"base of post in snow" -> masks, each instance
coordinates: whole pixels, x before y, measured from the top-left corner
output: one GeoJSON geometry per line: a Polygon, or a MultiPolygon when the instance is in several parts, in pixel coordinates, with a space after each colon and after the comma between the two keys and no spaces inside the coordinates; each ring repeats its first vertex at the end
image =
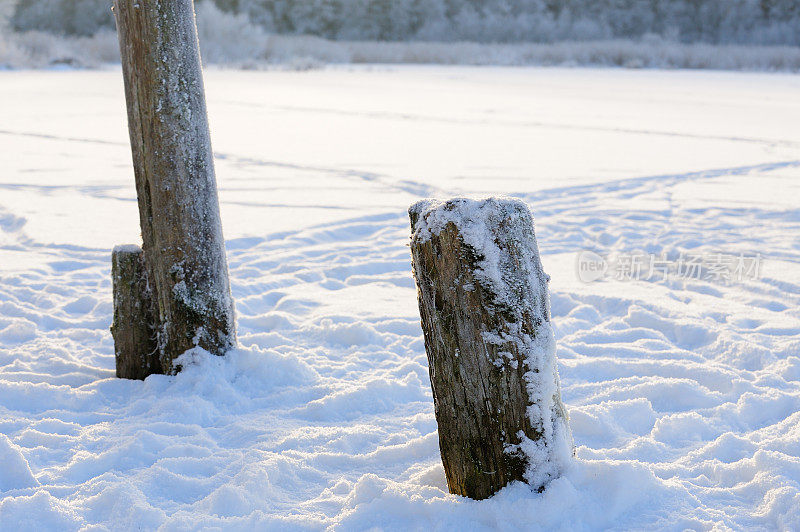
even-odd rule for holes
{"type": "Polygon", "coordinates": [[[450,492],[475,499],[486,499],[512,481],[523,481],[540,490],[551,480],[561,474],[572,456],[572,441],[565,408],[561,402],[553,333],[550,324],[548,277],[543,271],[534,234],[533,219],[527,205],[515,199],[493,198],[479,201],[459,198],[444,202],[426,199],[409,208],[412,232],[411,251],[438,426],[440,450],[450,492]]]}
{"type": "Polygon", "coordinates": [[[157,340],[156,321],[142,250],[137,245],[117,246],[112,252],[112,273],[114,314],[111,332],[114,339],[116,366],[116,376],[120,378],[144,380],[148,375],[162,373],[157,340]]]}

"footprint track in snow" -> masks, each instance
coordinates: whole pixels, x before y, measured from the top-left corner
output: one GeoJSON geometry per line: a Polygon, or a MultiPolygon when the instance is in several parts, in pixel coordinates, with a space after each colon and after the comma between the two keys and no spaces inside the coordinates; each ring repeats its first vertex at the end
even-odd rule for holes
{"type": "MultiPolygon", "coordinates": [[[[245,516],[259,509],[247,493],[230,487],[237,482],[255,492],[281,495],[268,503],[270,513],[308,507],[331,523],[349,504],[333,491],[355,498],[371,485],[367,473],[408,483],[425,469],[435,470],[430,482],[442,487],[432,402],[410,268],[407,215],[401,209],[227,242],[242,350],[225,361],[207,360],[176,378],[155,376],[140,384],[113,379],[113,345],[107,330],[112,315],[107,251],[36,243],[26,238],[20,218],[7,217],[18,243],[41,260],[22,274],[2,272],[0,279],[0,427],[29,463],[37,481],[55,496],[80,498],[112,484],[114,490],[130,490],[153,511],[228,511],[245,516]],[[276,487],[292,486],[292,497],[276,487]]],[[[796,432],[800,402],[800,290],[796,280],[778,270],[742,284],[653,279],[621,284],[575,285],[560,271],[551,282],[553,319],[557,332],[564,401],[570,409],[581,468],[596,459],[613,460],[650,471],[664,485],[679,485],[690,502],[720,508],[732,486],[755,505],[785,481],[779,470],[792,468],[800,441],[796,432]],[[773,475],[773,483],[758,483],[759,475],[773,475]]],[[[784,236],[799,230],[795,209],[777,207],[685,206],[675,197],[677,188],[688,182],[761,178],[798,168],[795,162],[698,172],[520,194],[533,205],[542,255],[576,254],[583,248],[607,252],[643,251],[672,256],[682,252],[763,250],[766,259],[800,263],[800,249],[784,236]]],[[[19,485],[14,494],[31,496],[36,489],[19,485]]],[[[755,523],[732,511],[724,518],[755,523]]]]}

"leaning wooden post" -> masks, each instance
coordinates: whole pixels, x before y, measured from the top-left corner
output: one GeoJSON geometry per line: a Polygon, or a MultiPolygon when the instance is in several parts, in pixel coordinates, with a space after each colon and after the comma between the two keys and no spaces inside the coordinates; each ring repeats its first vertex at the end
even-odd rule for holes
{"type": "Polygon", "coordinates": [[[172,359],[197,345],[219,355],[235,345],[234,306],[231,298],[207,116],[195,19],[192,0],[114,0],[114,9],[119,39],[146,268],[157,309],[158,337],[162,368],[165,373],[173,372],[172,359]]]}
{"type": "Polygon", "coordinates": [[[116,374],[117,378],[134,379],[143,379],[154,373],[161,373],[161,369],[156,336],[154,311],[141,248],[134,245],[115,247],[112,253],[112,270],[114,313],[111,330],[115,346],[116,374]]]}
{"type": "Polygon", "coordinates": [[[413,205],[409,211],[412,229],[411,250],[439,433],[440,449],[450,492],[476,499],[487,498],[511,481],[522,479],[538,490],[563,471],[572,454],[572,442],[565,409],[561,402],[553,336],[549,313],[548,278],[542,270],[530,212],[522,201],[492,198],[481,201],[458,199],[445,202],[426,200],[413,205]]]}

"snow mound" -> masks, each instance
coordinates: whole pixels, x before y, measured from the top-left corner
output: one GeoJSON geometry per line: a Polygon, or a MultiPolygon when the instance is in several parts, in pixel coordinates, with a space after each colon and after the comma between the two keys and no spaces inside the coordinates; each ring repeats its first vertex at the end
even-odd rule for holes
{"type": "Polygon", "coordinates": [[[23,455],[19,446],[13,444],[5,434],[0,434],[0,461],[3,465],[0,469],[0,492],[16,489],[33,487],[39,485],[32,473],[28,462],[23,455]]]}

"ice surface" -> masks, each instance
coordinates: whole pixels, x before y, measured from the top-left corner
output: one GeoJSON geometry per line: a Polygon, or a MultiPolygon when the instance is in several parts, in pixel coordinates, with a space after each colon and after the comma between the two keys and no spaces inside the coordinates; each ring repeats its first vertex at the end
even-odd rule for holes
{"type": "Polygon", "coordinates": [[[373,68],[309,72],[207,72],[206,81],[230,271],[242,347],[223,360],[194,351],[177,377],[153,376],[141,383],[114,379],[109,251],[116,244],[140,241],[120,72],[0,72],[0,431],[10,441],[1,449],[0,527],[71,531],[94,525],[111,529],[256,529],[521,530],[640,528],[800,529],[800,216],[795,198],[800,197],[800,78],[792,75],[565,69],[373,68]],[[569,411],[577,455],[573,466],[541,495],[518,483],[486,501],[470,501],[447,495],[407,246],[407,206],[422,197],[484,196],[507,193],[533,206],[544,269],[551,275],[551,304],[564,403],[569,411]],[[574,261],[582,248],[604,252],[761,252],[765,258],[761,279],[728,284],[705,280],[578,281],[574,261]]]}

